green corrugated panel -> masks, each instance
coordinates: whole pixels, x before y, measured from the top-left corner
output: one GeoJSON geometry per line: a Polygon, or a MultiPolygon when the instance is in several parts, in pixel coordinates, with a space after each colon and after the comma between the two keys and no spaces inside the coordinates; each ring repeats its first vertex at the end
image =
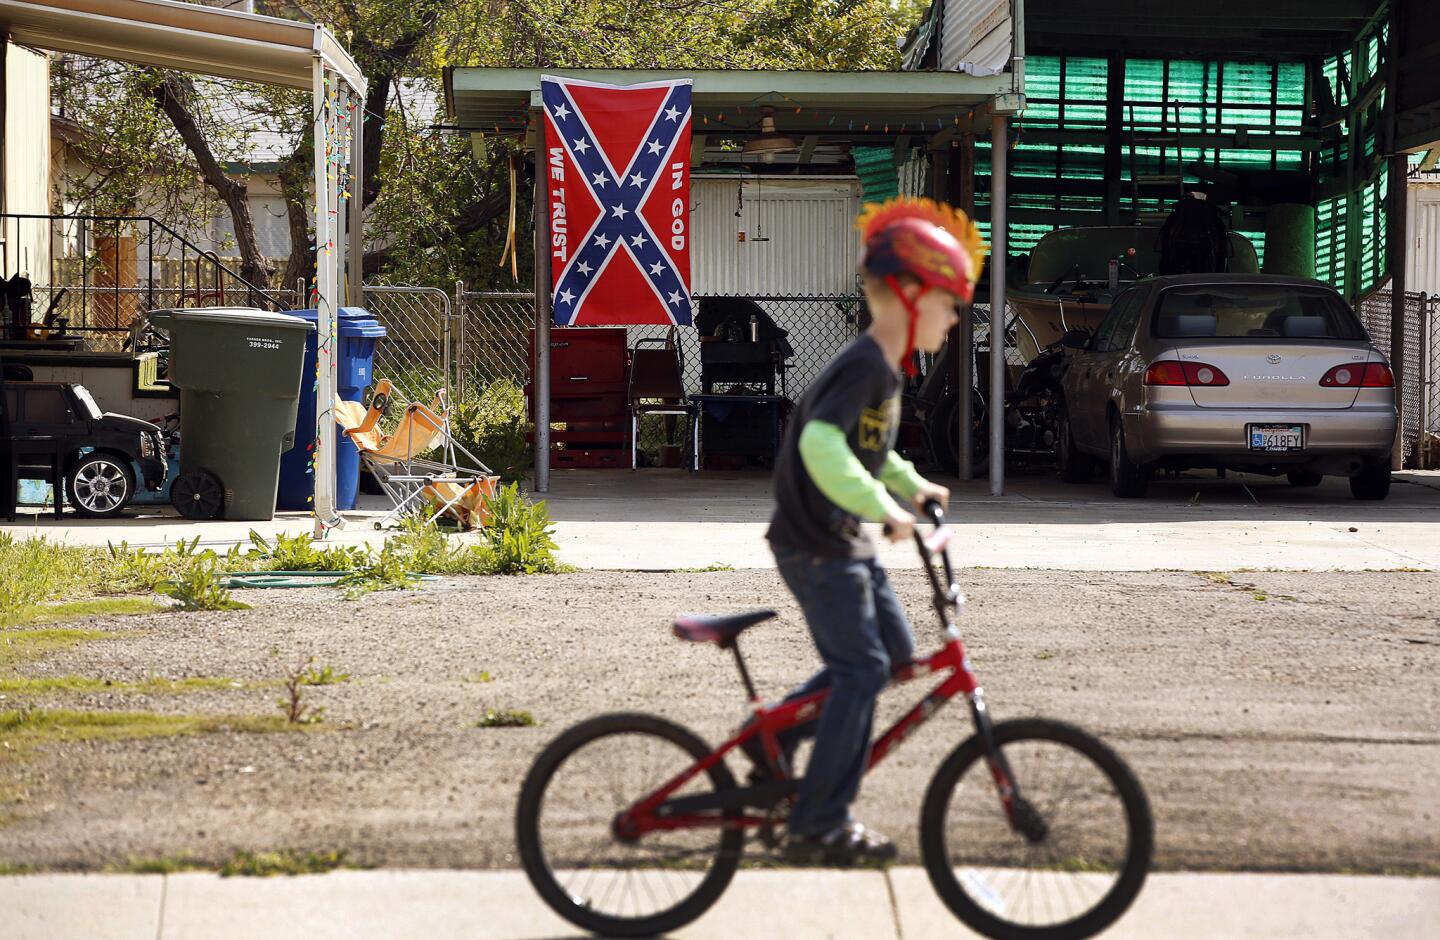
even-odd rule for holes
{"type": "Polygon", "coordinates": [[[898,195],[898,173],[895,165],[893,147],[853,147],[851,153],[862,188],[862,202],[866,204],[885,201],[898,195]]]}

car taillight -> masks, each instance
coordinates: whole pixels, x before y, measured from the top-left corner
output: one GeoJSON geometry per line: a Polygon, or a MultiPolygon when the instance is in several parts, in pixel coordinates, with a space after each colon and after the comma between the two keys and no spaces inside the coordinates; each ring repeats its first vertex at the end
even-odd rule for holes
{"type": "Polygon", "coordinates": [[[1147,369],[1143,378],[1143,384],[1149,386],[1192,386],[1211,387],[1226,386],[1230,384],[1227,376],[1217,367],[1202,363],[1181,362],[1174,360],[1165,360],[1152,363],[1147,369]]]}
{"type": "Polygon", "coordinates": [[[1322,378],[1319,384],[1323,387],[1394,387],[1394,376],[1389,366],[1383,363],[1364,363],[1366,364],[1343,365],[1332,368],[1322,378]]]}

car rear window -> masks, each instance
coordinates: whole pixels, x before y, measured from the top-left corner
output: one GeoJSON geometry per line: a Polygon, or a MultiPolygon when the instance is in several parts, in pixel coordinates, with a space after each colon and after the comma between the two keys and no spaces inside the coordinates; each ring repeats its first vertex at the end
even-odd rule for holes
{"type": "Polygon", "coordinates": [[[1360,340],[1366,337],[1353,313],[1340,297],[1330,291],[1285,285],[1241,284],[1237,285],[1200,285],[1171,288],[1161,295],[1154,315],[1153,336],[1168,339],[1220,338],[1235,339],[1258,338],[1360,340]]]}

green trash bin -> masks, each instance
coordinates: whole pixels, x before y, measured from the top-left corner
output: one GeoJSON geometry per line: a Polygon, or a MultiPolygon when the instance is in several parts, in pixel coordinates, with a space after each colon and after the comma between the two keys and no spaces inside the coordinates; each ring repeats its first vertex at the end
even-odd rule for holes
{"type": "Polygon", "coordinates": [[[171,486],[171,504],[190,519],[268,520],[274,517],[281,454],[294,445],[298,400],[301,389],[306,334],[316,327],[301,318],[247,308],[203,308],[153,312],[150,320],[170,333],[169,379],[180,391],[181,471],[171,486]]]}

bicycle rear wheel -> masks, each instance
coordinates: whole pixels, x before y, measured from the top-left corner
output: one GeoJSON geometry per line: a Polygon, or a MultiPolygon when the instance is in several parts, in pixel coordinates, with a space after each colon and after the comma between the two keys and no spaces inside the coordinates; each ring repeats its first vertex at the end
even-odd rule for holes
{"type": "Polygon", "coordinates": [[[1153,846],[1153,822],[1146,796],[1133,772],[1111,748],[1072,725],[1043,718],[997,723],[994,737],[1011,769],[1022,798],[1019,811],[1025,832],[1017,832],[1002,809],[980,736],[969,738],[941,765],[927,791],[921,814],[921,851],[930,880],[945,904],[969,927],[996,940],[1072,940],[1093,936],[1117,920],[1138,895],[1149,869],[1153,846]]]}
{"type": "MultiPolygon", "coordinates": [[[[601,716],[582,723],[562,734],[540,754],[523,784],[517,812],[517,842],[526,873],[539,894],[560,916],[584,929],[609,936],[650,936],[672,931],[700,917],[723,894],[738,866],[744,838],[739,828],[710,827],[650,832],[631,842],[618,839],[611,825],[617,815],[710,753],[711,748],[687,729],[652,715],[627,713],[601,716]]],[[[696,796],[737,786],[723,760],[679,789],[675,797],[696,796]]]]}

